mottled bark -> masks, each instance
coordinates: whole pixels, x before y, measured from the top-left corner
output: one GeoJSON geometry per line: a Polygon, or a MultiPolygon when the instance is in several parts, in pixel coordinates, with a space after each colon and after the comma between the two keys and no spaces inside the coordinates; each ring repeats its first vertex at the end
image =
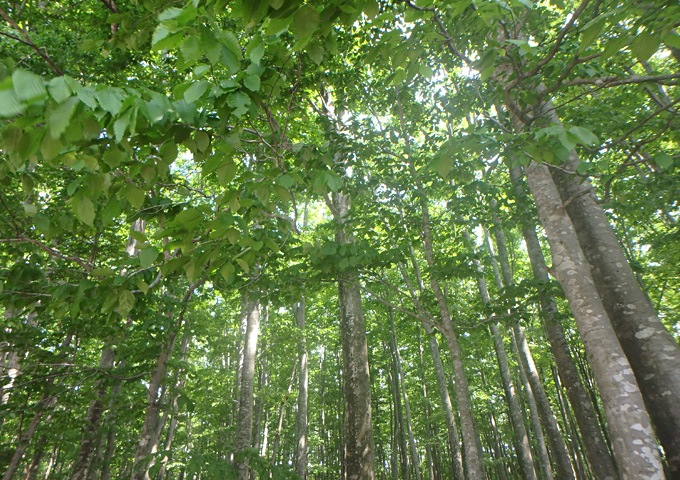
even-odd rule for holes
{"type": "MultiPolygon", "coordinates": [[[[558,308],[554,298],[544,289],[540,289],[539,296],[543,323],[553,356],[573,410],[585,446],[586,456],[596,478],[604,480],[613,480],[619,477],[615,464],[604,437],[592,403],[572,358],[564,331],[560,323],[558,308]]],[[[548,271],[536,231],[534,226],[524,219],[522,226],[522,234],[524,238],[534,277],[546,284],[550,281],[548,271]]],[[[520,183],[521,177],[518,167],[510,167],[510,173],[517,195],[517,200],[524,215],[528,210],[524,192],[520,183]]],[[[503,258],[500,247],[502,243],[497,236],[500,257],[503,258]]]]}
{"type": "MultiPolygon", "coordinates": [[[[340,314],[340,327],[343,363],[344,439],[345,449],[344,456],[345,478],[349,480],[373,480],[375,476],[375,459],[372,428],[370,384],[366,330],[359,288],[355,284],[356,275],[347,274],[340,276],[338,283],[338,298],[340,314]]],[[[348,195],[334,192],[332,204],[336,225],[335,236],[336,242],[343,244],[352,243],[351,233],[346,230],[346,222],[349,218],[350,200],[348,195]]]]}
{"type": "Polygon", "coordinates": [[[567,214],[547,168],[532,161],[526,171],[529,187],[538,209],[540,219],[546,231],[551,249],[555,275],[562,285],[577,323],[586,352],[600,390],[607,417],[612,433],[614,451],[622,475],[632,478],[663,479],[664,475],[659,454],[646,411],[634,375],[612,328],[601,300],[595,289],[589,266],[582,252],[572,224],[567,214]]]}

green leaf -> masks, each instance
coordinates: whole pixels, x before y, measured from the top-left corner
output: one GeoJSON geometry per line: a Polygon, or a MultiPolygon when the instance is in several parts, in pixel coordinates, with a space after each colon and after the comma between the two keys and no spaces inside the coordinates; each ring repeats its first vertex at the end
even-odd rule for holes
{"type": "Polygon", "coordinates": [[[96,92],[95,96],[101,108],[113,115],[117,115],[120,111],[122,107],[122,95],[116,90],[110,88],[96,92]]]}
{"type": "Polygon", "coordinates": [[[646,61],[658,50],[660,43],[659,36],[653,34],[648,31],[644,31],[635,37],[631,44],[631,51],[638,60],[642,62],[646,61]]]}
{"type": "Polygon", "coordinates": [[[77,97],[70,97],[67,101],[55,107],[48,109],[47,118],[47,123],[49,128],[50,134],[53,138],[58,138],[66,129],[71,119],[78,101],[77,97]]]}
{"type": "Polygon", "coordinates": [[[123,195],[134,208],[139,209],[143,205],[145,198],[145,191],[133,185],[127,184],[123,192],[123,195]]]}
{"type": "Polygon", "coordinates": [[[580,143],[586,146],[591,146],[598,145],[599,141],[598,137],[589,130],[583,127],[573,126],[569,128],[569,132],[577,137],[579,142],[580,143]]]}
{"type": "Polygon", "coordinates": [[[200,80],[193,83],[184,93],[184,100],[188,103],[192,103],[199,99],[206,91],[208,87],[208,83],[204,80],[200,80]]]}
{"type": "Polygon", "coordinates": [[[14,89],[18,99],[24,102],[41,98],[47,96],[47,91],[41,77],[31,72],[22,69],[18,69],[13,72],[12,78],[14,89]]]}
{"type": "Polygon", "coordinates": [[[229,281],[235,270],[235,269],[232,263],[228,262],[220,269],[220,272],[221,276],[226,280],[224,281],[229,281]]]}
{"type": "Polygon", "coordinates": [[[189,36],[185,38],[180,47],[180,51],[185,63],[185,67],[191,66],[203,57],[203,52],[200,45],[199,40],[196,36],[189,36]]]}
{"type": "Polygon", "coordinates": [[[233,33],[229,31],[222,32],[222,39],[224,44],[231,53],[235,55],[236,59],[240,61],[243,56],[241,46],[237,38],[233,33]]]}
{"type": "Polygon", "coordinates": [[[12,90],[4,90],[0,92],[0,117],[5,117],[3,118],[12,117],[21,114],[25,110],[25,106],[20,103],[14,91],[12,90]]]}
{"type": "Polygon", "coordinates": [[[680,35],[670,33],[663,37],[663,42],[669,47],[680,49],[680,35]]]}
{"type": "Polygon", "coordinates": [[[176,18],[182,13],[182,9],[175,7],[171,7],[166,9],[158,15],[158,20],[161,22],[168,20],[171,20],[176,18]]]}
{"type": "Polygon", "coordinates": [[[374,19],[379,13],[379,3],[375,0],[367,0],[364,4],[363,8],[363,12],[368,19],[374,19]]]}
{"type": "Polygon", "coordinates": [[[73,197],[73,205],[75,212],[76,216],[80,221],[89,226],[93,226],[95,215],[95,211],[93,202],[86,196],[81,192],[80,192],[73,197]]]}
{"type": "Polygon", "coordinates": [[[260,77],[255,75],[248,75],[244,80],[244,86],[250,90],[254,92],[257,92],[260,88],[260,77]]]}
{"type": "Polygon", "coordinates": [[[674,162],[674,161],[673,157],[669,155],[664,153],[665,154],[659,154],[654,156],[654,160],[657,165],[663,169],[668,169],[673,166],[674,162]]]}
{"type": "Polygon", "coordinates": [[[235,260],[244,272],[247,273],[250,271],[250,267],[247,262],[243,259],[242,258],[238,258],[235,260]]]}
{"type": "Polygon", "coordinates": [[[298,10],[294,18],[292,25],[292,30],[297,38],[308,37],[312,35],[318,28],[320,19],[317,10],[309,4],[307,4],[298,10]]]}
{"type": "Polygon", "coordinates": [[[588,46],[592,44],[594,40],[598,37],[605,23],[604,21],[599,21],[601,22],[596,22],[589,26],[583,31],[580,44],[578,50],[579,53],[583,52],[588,46]]]}
{"type": "Polygon", "coordinates": [[[255,46],[250,52],[249,57],[252,63],[256,64],[260,64],[262,58],[265,52],[265,47],[264,43],[260,43],[255,46]]]}
{"type": "Polygon", "coordinates": [[[48,88],[51,97],[58,103],[64,102],[67,98],[71,96],[71,90],[66,81],[66,78],[63,76],[53,78],[49,83],[48,88]]]}
{"type": "Polygon", "coordinates": [[[146,268],[150,266],[155,262],[157,257],[159,253],[157,249],[153,246],[149,246],[141,250],[139,254],[140,264],[142,268],[146,268]]]}
{"type": "Polygon", "coordinates": [[[127,317],[134,306],[135,302],[135,298],[133,293],[128,290],[122,290],[118,298],[118,313],[123,317],[127,317]]]}
{"type": "Polygon", "coordinates": [[[197,147],[200,152],[206,152],[210,144],[210,137],[208,133],[203,130],[199,130],[194,134],[194,138],[197,147]]]}

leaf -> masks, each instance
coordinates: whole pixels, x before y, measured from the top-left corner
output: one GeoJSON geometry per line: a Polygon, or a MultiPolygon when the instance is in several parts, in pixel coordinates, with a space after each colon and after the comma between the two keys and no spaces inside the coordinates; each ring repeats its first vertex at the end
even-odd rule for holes
{"type": "Polygon", "coordinates": [[[182,9],[175,7],[171,7],[166,9],[158,15],[158,20],[161,22],[168,20],[171,20],[176,18],[182,13],[182,9]]]}
{"type": "Polygon", "coordinates": [[[0,117],[5,117],[3,118],[12,117],[21,114],[25,110],[25,106],[20,103],[14,91],[12,90],[4,90],[0,92],[0,117]]]}
{"type": "Polygon", "coordinates": [[[184,93],[184,100],[188,103],[192,103],[199,99],[205,92],[208,87],[208,83],[203,80],[199,80],[198,82],[194,82],[184,93]]]}
{"type": "Polygon", "coordinates": [[[296,37],[310,37],[316,30],[318,28],[320,19],[317,10],[308,4],[298,10],[294,18],[292,25],[292,30],[296,37]]]}
{"type": "Polygon", "coordinates": [[[117,115],[120,111],[122,107],[122,99],[120,93],[113,89],[107,89],[96,92],[95,96],[101,108],[113,115],[117,115]]]}
{"type": "Polygon", "coordinates": [[[379,5],[376,0],[367,0],[363,7],[363,12],[368,19],[374,19],[379,13],[379,5]]]}
{"type": "Polygon", "coordinates": [[[31,217],[37,214],[37,210],[36,206],[30,203],[24,202],[23,204],[24,210],[27,216],[31,217]]]}
{"type": "Polygon", "coordinates": [[[53,138],[59,138],[66,129],[71,119],[78,101],[77,97],[70,97],[67,101],[53,108],[48,109],[47,118],[47,123],[49,128],[50,134],[53,138]]]}
{"type": "Polygon", "coordinates": [[[599,141],[598,137],[589,130],[583,127],[573,126],[569,128],[569,132],[577,137],[580,144],[587,146],[599,145],[599,141]]]}
{"type": "Polygon", "coordinates": [[[220,269],[220,272],[221,276],[226,280],[224,281],[229,281],[235,270],[235,269],[232,263],[228,262],[220,269]]]}
{"type": "Polygon", "coordinates": [[[199,130],[194,134],[194,138],[197,147],[200,152],[206,152],[210,144],[210,137],[208,133],[203,130],[199,130]]]}
{"type": "Polygon", "coordinates": [[[673,166],[674,162],[673,157],[669,155],[664,153],[665,154],[659,154],[655,156],[654,155],[654,160],[657,165],[663,169],[668,169],[673,166]]]}
{"type": "Polygon", "coordinates": [[[128,290],[123,290],[120,294],[118,298],[118,313],[123,317],[127,317],[134,306],[135,302],[135,298],[133,293],[128,290]]]}
{"type": "Polygon", "coordinates": [[[637,59],[642,62],[647,61],[658,49],[660,44],[660,40],[658,36],[653,34],[648,31],[644,31],[637,35],[631,43],[630,47],[632,52],[637,59]]]}
{"type": "Polygon", "coordinates": [[[136,283],[137,286],[144,294],[148,293],[149,289],[149,285],[139,276],[137,276],[136,283]]]}
{"type": "Polygon", "coordinates": [[[243,57],[241,46],[237,38],[233,33],[229,31],[222,32],[222,39],[224,44],[230,52],[234,54],[236,58],[240,61],[243,57]]]}
{"type": "Polygon", "coordinates": [[[260,88],[260,77],[255,75],[250,75],[245,78],[244,82],[244,86],[250,90],[254,92],[257,92],[260,88]]]}
{"type": "Polygon", "coordinates": [[[128,201],[134,208],[139,209],[143,205],[145,198],[145,191],[133,185],[128,184],[125,188],[123,194],[128,201]]]}
{"type": "Polygon", "coordinates": [[[74,207],[76,216],[80,221],[89,226],[93,226],[95,215],[95,211],[93,202],[86,196],[81,192],[80,192],[73,197],[73,207],[74,207]]]}
{"type": "Polygon", "coordinates": [[[159,253],[157,249],[153,246],[149,246],[141,250],[139,254],[140,264],[142,268],[146,268],[150,266],[155,262],[157,257],[159,253]]]}
{"type": "Polygon", "coordinates": [[[203,52],[200,45],[199,40],[196,36],[189,36],[185,38],[180,47],[180,51],[185,62],[185,68],[194,64],[203,57],[203,52]]]}
{"type": "Polygon", "coordinates": [[[21,69],[14,70],[12,77],[12,81],[14,86],[14,90],[19,100],[24,102],[37,99],[42,98],[47,96],[47,91],[41,77],[31,72],[21,69]]]}
{"type": "Polygon", "coordinates": [[[579,53],[583,52],[599,35],[605,23],[604,21],[599,21],[601,22],[596,22],[589,26],[583,31],[580,44],[578,50],[579,53]]]}
{"type": "Polygon", "coordinates": [[[48,88],[51,97],[58,103],[64,102],[67,98],[71,96],[71,90],[66,81],[66,78],[63,76],[53,78],[49,83],[48,88]]]}
{"type": "Polygon", "coordinates": [[[242,258],[238,258],[235,260],[241,268],[245,273],[249,273],[250,267],[247,262],[243,259],[242,258]]]}
{"type": "Polygon", "coordinates": [[[663,42],[669,47],[680,49],[680,35],[670,33],[663,37],[663,42]]]}

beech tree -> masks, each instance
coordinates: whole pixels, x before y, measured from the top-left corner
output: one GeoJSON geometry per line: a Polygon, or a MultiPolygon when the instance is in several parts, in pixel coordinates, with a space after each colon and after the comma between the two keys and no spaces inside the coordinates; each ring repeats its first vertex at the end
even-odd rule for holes
{"type": "Polygon", "coordinates": [[[203,479],[210,478],[409,479],[676,478],[680,471],[680,298],[678,104],[680,5],[665,2],[570,1],[372,0],[144,0],[5,2],[0,8],[0,462],[3,479],[203,479]]]}

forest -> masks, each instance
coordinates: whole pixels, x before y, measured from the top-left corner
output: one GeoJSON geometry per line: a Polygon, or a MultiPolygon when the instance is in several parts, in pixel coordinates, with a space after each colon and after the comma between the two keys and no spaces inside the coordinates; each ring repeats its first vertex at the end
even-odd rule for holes
{"type": "Polygon", "coordinates": [[[0,474],[3,480],[209,480],[213,479],[386,480],[680,480],[680,33],[680,3],[667,0],[1,0],[0,13],[0,474]]]}

